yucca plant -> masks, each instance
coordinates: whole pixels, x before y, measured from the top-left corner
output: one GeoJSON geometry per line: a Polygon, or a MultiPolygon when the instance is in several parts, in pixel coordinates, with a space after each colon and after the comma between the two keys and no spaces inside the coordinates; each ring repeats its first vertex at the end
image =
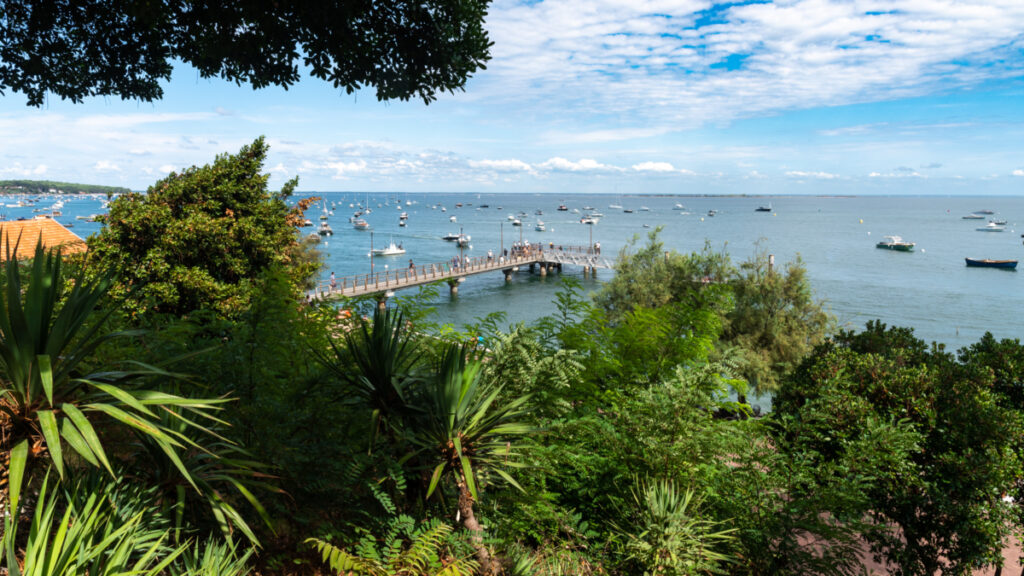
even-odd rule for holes
{"type": "Polygon", "coordinates": [[[732,541],[735,529],[720,529],[720,523],[701,517],[699,508],[701,501],[692,489],[679,490],[671,480],[644,481],[638,480],[632,491],[634,503],[631,519],[634,524],[632,530],[624,530],[624,547],[627,560],[633,562],[645,576],[668,576],[691,575],[724,572],[723,565],[730,561],[730,557],[721,551],[732,541]]]}
{"type": "Polygon", "coordinates": [[[490,556],[483,542],[482,529],[474,513],[474,503],[479,497],[478,489],[481,478],[496,476],[514,486],[522,489],[505,469],[522,467],[518,452],[512,447],[512,441],[533,431],[533,427],[525,423],[528,397],[498,402],[502,386],[488,383],[481,379],[481,363],[468,359],[470,349],[451,343],[445,351],[435,381],[428,386],[425,417],[416,429],[415,440],[419,447],[419,456],[433,467],[427,494],[428,499],[446,478],[457,490],[459,515],[465,527],[470,531],[479,563],[485,572],[490,570],[490,556]]]}
{"type": "Polygon", "coordinates": [[[319,551],[325,563],[340,575],[393,576],[470,576],[478,565],[470,558],[453,556],[443,557],[446,540],[452,529],[449,525],[434,519],[417,527],[412,518],[403,515],[391,520],[386,535],[379,541],[372,535],[368,535],[359,542],[354,553],[312,537],[306,541],[319,551]]]}
{"type": "Polygon", "coordinates": [[[0,565],[12,576],[158,576],[177,558],[188,549],[188,544],[175,547],[167,544],[170,532],[147,527],[144,518],[148,511],[142,510],[127,518],[118,515],[107,494],[98,490],[75,493],[74,489],[65,493],[51,488],[47,479],[43,479],[28,534],[23,543],[18,538],[19,527],[16,514],[4,517],[4,531],[0,545],[0,565]],[[22,547],[21,556],[16,555],[22,547]]]}
{"type": "Polygon", "coordinates": [[[223,541],[211,538],[202,544],[197,542],[193,545],[172,564],[167,571],[169,576],[244,576],[251,573],[252,569],[248,565],[248,561],[253,553],[253,548],[246,548],[244,552],[240,553],[239,544],[231,540],[223,541]]]}
{"type": "Polygon", "coordinates": [[[419,381],[414,372],[422,355],[421,350],[407,326],[403,315],[395,309],[375,309],[371,323],[362,322],[358,329],[344,334],[344,346],[340,346],[334,339],[330,339],[331,351],[330,355],[314,349],[314,355],[326,368],[348,386],[353,395],[353,399],[371,411],[370,436],[371,447],[382,427],[390,434],[397,430],[400,419],[413,410],[408,398],[409,388],[419,381]]]}
{"type": "Polygon", "coordinates": [[[114,281],[106,275],[92,281],[79,274],[67,286],[59,250],[45,250],[38,242],[32,262],[26,264],[28,281],[22,284],[19,262],[11,257],[10,241],[4,269],[5,288],[0,292],[0,462],[9,482],[0,493],[0,499],[16,512],[22,480],[52,466],[62,478],[65,474],[66,448],[77,454],[82,462],[113,472],[101,434],[105,426],[120,426],[150,440],[189,483],[191,479],[178,454],[183,448],[200,448],[191,438],[161,423],[160,414],[169,414],[200,431],[222,399],[194,399],[145,388],[142,384],[147,378],[170,378],[174,375],[139,363],[127,365],[132,370],[104,371],[81,375],[83,364],[106,340],[136,334],[132,332],[106,332],[103,327],[111,311],[99,311],[99,303],[114,281]]]}

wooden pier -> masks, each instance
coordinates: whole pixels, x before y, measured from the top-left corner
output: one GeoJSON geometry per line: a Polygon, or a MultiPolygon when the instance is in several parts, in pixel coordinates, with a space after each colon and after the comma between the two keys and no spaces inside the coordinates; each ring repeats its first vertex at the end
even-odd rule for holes
{"type": "Polygon", "coordinates": [[[541,275],[546,275],[548,271],[566,264],[579,266],[593,274],[597,268],[613,268],[613,262],[601,256],[599,248],[576,246],[551,246],[533,245],[527,248],[510,251],[508,256],[501,255],[464,257],[460,260],[457,256],[450,261],[377,272],[370,274],[354,275],[323,281],[308,295],[310,299],[324,299],[349,298],[375,294],[382,303],[394,291],[440,281],[448,282],[452,294],[456,294],[458,285],[466,277],[500,270],[505,275],[505,281],[510,281],[513,273],[524,267],[539,269],[541,275]]]}

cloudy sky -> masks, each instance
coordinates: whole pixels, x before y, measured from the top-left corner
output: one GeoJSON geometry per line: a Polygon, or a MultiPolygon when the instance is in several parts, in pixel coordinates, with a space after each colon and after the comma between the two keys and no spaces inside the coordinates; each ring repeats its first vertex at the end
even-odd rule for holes
{"type": "Polygon", "coordinates": [[[301,190],[665,193],[692,194],[1019,194],[1024,188],[1024,0],[784,0],[722,4],[703,0],[495,0],[486,23],[493,42],[492,61],[460,92],[425,107],[421,102],[378,103],[371,90],[348,96],[311,77],[287,91],[275,87],[258,91],[200,77],[191,68],[178,66],[161,102],[143,103],[98,98],[75,106],[55,98],[40,108],[28,108],[21,94],[0,95],[0,179],[25,178],[122,185],[141,191],[171,170],[203,164],[264,134],[272,147],[267,165],[274,187],[297,175],[301,190]]]}

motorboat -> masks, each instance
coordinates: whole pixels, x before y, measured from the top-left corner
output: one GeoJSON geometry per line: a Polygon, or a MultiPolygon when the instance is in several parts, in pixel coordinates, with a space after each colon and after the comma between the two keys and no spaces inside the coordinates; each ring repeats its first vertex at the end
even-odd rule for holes
{"type": "Polygon", "coordinates": [[[404,220],[408,219],[408,213],[406,212],[402,212],[400,215],[400,220],[404,220]]]}
{"type": "Polygon", "coordinates": [[[517,219],[512,219],[511,224],[513,226],[521,226],[521,220],[517,219]]]}
{"type": "Polygon", "coordinates": [[[889,236],[885,236],[884,239],[876,244],[876,248],[908,252],[913,250],[915,243],[905,241],[899,236],[891,235],[889,236]]]}
{"type": "Polygon", "coordinates": [[[453,223],[457,221],[457,217],[453,215],[449,218],[450,222],[454,222],[453,223]]]}
{"type": "Polygon", "coordinates": [[[973,212],[974,214],[985,215],[991,215],[995,213],[994,211],[987,209],[983,209],[985,210],[978,210],[973,212]]]}
{"type": "Polygon", "coordinates": [[[442,237],[443,240],[450,241],[456,241],[460,238],[461,234],[455,233],[449,233],[442,237]]]}
{"type": "Polygon", "coordinates": [[[535,215],[543,215],[543,211],[541,209],[537,209],[536,211],[535,209],[535,215]]]}
{"type": "Polygon", "coordinates": [[[971,267],[983,267],[992,268],[1015,269],[1018,263],[1018,260],[1005,260],[981,259],[965,258],[966,266],[971,267]]]}
{"type": "Polygon", "coordinates": [[[557,209],[559,211],[567,211],[569,210],[567,206],[564,204],[560,204],[557,209]]]}
{"type": "Polygon", "coordinates": [[[707,214],[708,217],[713,217],[717,214],[717,210],[711,209],[713,210],[709,210],[707,214]]]}
{"type": "Polygon", "coordinates": [[[969,220],[981,220],[985,219],[985,216],[981,214],[971,213],[973,214],[969,214],[962,216],[962,219],[969,220]]]}
{"type": "Polygon", "coordinates": [[[630,208],[626,208],[622,210],[625,213],[630,214],[634,213],[634,210],[630,208]]]}
{"type": "Polygon", "coordinates": [[[543,221],[538,221],[535,226],[535,230],[539,232],[542,232],[546,230],[546,229],[545,225],[543,221]]]}
{"type": "Polygon", "coordinates": [[[405,254],[406,252],[401,243],[396,245],[392,239],[386,247],[371,250],[371,253],[375,256],[389,256],[405,254]]]}
{"type": "Polygon", "coordinates": [[[359,230],[368,230],[371,228],[369,223],[363,219],[357,219],[353,221],[353,228],[359,230]]]}
{"type": "Polygon", "coordinates": [[[464,246],[468,245],[471,239],[470,235],[460,234],[455,241],[458,246],[464,246]]]}
{"type": "Polygon", "coordinates": [[[405,227],[407,225],[407,221],[405,220],[400,220],[399,222],[399,226],[401,227],[405,227]]]}
{"type": "Polygon", "coordinates": [[[643,212],[648,211],[650,211],[650,208],[646,206],[641,206],[639,210],[643,212]]]}
{"type": "Polygon", "coordinates": [[[516,219],[516,217],[514,214],[510,214],[507,216],[507,220],[511,221],[516,219]]]}
{"type": "Polygon", "coordinates": [[[318,234],[321,236],[329,236],[333,235],[333,231],[327,221],[322,221],[318,230],[318,234]]]}
{"type": "Polygon", "coordinates": [[[766,205],[760,206],[755,209],[755,212],[772,212],[773,208],[770,202],[766,205]]]}
{"type": "Polygon", "coordinates": [[[592,211],[586,215],[592,218],[597,219],[604,217],[604,214],[597,211],[592,211]]]}
{"type": "Polygon", "coordinates": [[[989,221],[989,222],[999,226],[1004,226],[1008,225],[1006,220],[993,219],[989,221]]]}
{"type": "Polygon", "coordinates": [[[595,224],[599,221],[598,220],[589,216],[585,216],[580,219],[580,223],[591,225],[595,224]]]}
{"type": "Polygon", "coordinates": [[[1005,230],[1005,226],[1001,226],[993,222],[990,222],[983,227],[976,228],[977,231],[990,232],[1002,232],[1005,230]]]}
{"type": "Polygon", "coordinates": [[[680,203],[676,203],[673,208],[673,210],[677,210],[681,211],[686,210],[685,206],[684,205],[680,203]]]}

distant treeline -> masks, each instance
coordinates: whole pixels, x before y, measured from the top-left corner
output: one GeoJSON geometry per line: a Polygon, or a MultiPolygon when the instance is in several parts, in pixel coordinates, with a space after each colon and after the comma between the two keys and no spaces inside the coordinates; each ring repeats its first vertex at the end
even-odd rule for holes
{"type": "Polygon", "coordinates": [[[0,180],[0,193],[43,194],[118,194],[129,193],[130,189],[123,187],[84,184],[48,181],[22,180],[0,180]]]}

